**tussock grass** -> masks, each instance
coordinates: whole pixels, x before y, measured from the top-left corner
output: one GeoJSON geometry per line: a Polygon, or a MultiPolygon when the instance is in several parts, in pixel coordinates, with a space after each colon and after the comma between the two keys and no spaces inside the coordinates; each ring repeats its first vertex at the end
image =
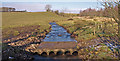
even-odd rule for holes
{"type": "Polygon", "coordinates": [[[102,36],[113,36],[117,34],[117,24],[113,22],[115,21],[108,21],[110,22],[106,21],[101,21],[98,19],[94,20],[93,18],[93,20],[89,20],[89,21],[86,19],[87,20],[79,19],[78,18],[70,21],[63,21],[65,22],[61,21],[57,22],[58,24],[64,27],[71,33],[78,35],[76,38],[76,40],[80,41],[81,40],[88,40],[93,39],[99,36],[99,35],[102,36]],[[95,35],[94,33],[95,31],[95,35]]]}

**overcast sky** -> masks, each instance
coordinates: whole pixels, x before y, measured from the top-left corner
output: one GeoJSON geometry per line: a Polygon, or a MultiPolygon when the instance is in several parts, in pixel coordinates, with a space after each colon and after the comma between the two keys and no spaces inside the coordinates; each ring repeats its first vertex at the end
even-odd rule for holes
{"type": "Polygon", "coordinates": [[[88,8],[97,8],[99,6],[100,8],[100,6],[97,2],[99,1],[96,0],[2,0],[2,6],[5,7],[13,7],[17,9],[15,10],[27,10],[29,12],[38,12],[45,11],[45,6],[48,4],[52,6],[52,8],[50,9],[55,10],[61,10],[59,11],[66,10],[68,12],[74,13],[78,13],[81,11],[79,10],[84,10],[88,8]]]}
{"type": "Polygon", "coordinates": [[[97,2],[97,0],[2,0],[2,2],[97,2]]]}

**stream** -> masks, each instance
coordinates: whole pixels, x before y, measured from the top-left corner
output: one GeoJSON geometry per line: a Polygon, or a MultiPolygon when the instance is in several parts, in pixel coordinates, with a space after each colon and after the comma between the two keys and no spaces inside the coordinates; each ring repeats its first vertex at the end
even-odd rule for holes
{"type": "MultiPolygon", "coordinates": [[[[51,31],[48,33],[43,41],[46,42],[64,42],[73,41],[78,42],[73,38],[71,38],[71,34],[67,32],[68,31],[54,22],[51,23],[49,23],[51,26],[51,31]]],[[[66,60],[71,58],[75,59],[79,57],[75,56],[69,57],[64,56],[63,58],[63,56],[59,57],[43,57],[38,55],[34,55],[34,59],[35,57],[34,61],[42,60],[45,61],[43,60],[47,61],[45,60],[49,61],[47,60],[51,61],[55,61],[57,58],[57,60],[60,59],[64,59],[66,61],[66,60]]]]}
{"type": "Polygon", "coordinates": [[[62,27],[58,25],[54,22],[48,24],[52,25],[51,26],[51,28],[52,30],[48,33],[43,41],[48,42],[46,41],[53,42],[57,42],[60,41],[58,42],[69,41],[77,41],[73,38],[71,38],[71,34],[68,33],[67,30],[62,27]]]}

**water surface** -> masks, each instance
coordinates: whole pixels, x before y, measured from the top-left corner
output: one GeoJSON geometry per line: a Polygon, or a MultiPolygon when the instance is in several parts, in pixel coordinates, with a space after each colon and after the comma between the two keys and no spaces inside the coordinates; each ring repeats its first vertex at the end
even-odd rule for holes
{"type": "Polygon", "coordinates": [[[50,22],[51,28],[52,30],[47,34],[44,40],[45,41],[53,42],[57,42],[70,41],[77,41],[73,38],[71,38],[71,34],[68,33],[67,30],[60,26],[54,22],[52,22],[51,24],[50,22]]]}

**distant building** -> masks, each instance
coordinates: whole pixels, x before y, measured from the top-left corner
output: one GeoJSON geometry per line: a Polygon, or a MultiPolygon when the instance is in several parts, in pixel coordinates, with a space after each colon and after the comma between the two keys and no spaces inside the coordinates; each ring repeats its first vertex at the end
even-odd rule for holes
{"type": "Polygon", "coordinates": [[[16,10],[15,8],[7,7],[2,7],[1,9],[0,7],[0,12],[12,12],[16,10]]]}
{"type": "Polygon", "coordinates": [[[15,8],[7,7],[1,7],[0,10],[0,12],[28,12],[26,10],[22,11],[16,11],[16,9],[15,8]]]}

